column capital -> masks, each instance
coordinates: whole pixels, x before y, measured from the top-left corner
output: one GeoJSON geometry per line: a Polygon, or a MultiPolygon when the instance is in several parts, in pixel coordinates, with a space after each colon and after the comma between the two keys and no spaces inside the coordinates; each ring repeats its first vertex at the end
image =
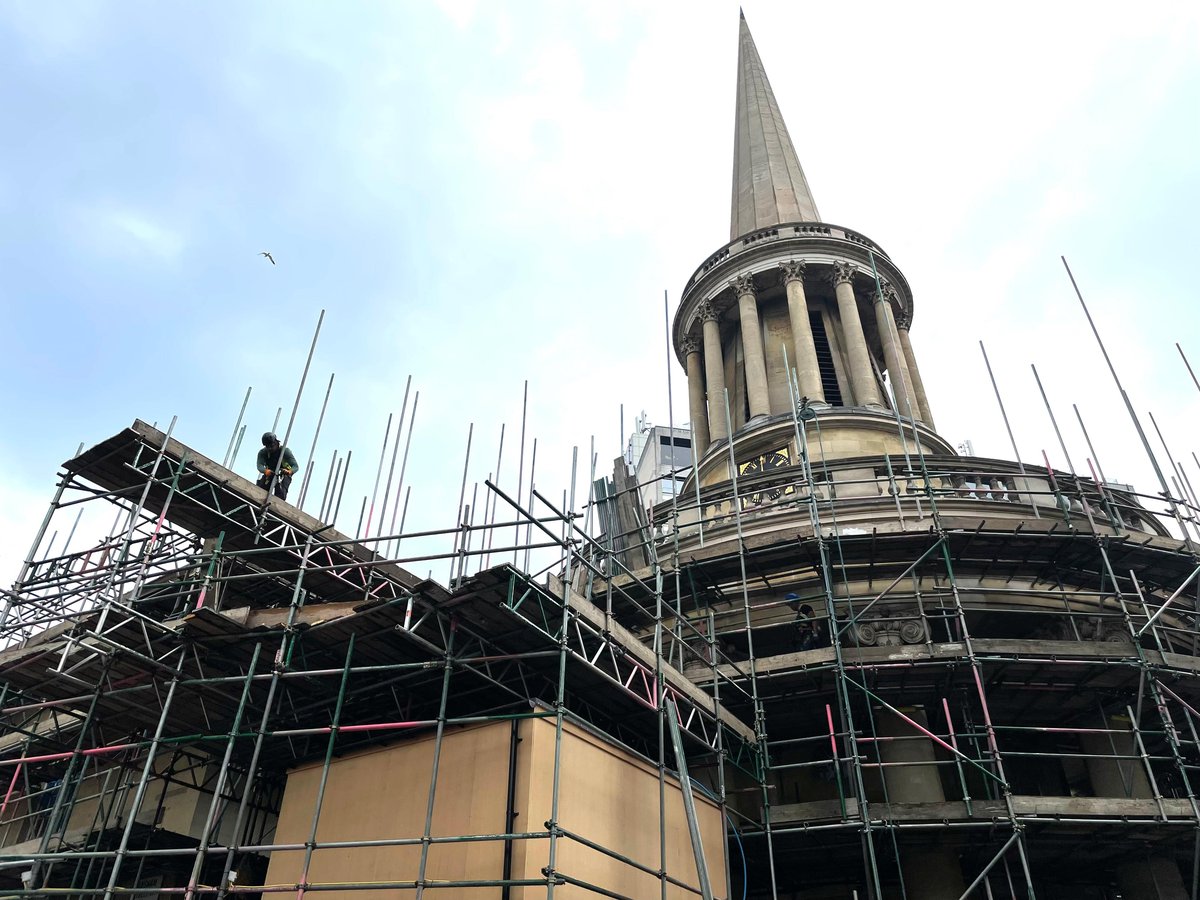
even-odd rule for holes
{"type": "Polygon", "coordinates": [[[705,300],[698,305],[697,310],[697,316],[703,321],[717,321],[720,317],[711,301],[705,300]]]}
{"type": "Polygon", "coordinates": [[[911,310],[901,309],[900,313],[895,318],[897,329],[900,331],[907,331],[911,328],[912,314],[911,310]]]}
{"type": "Polygon", "coordinates": [[[831,279],[835,285],[843,283],[852,284],[854,277],[858,271],[857,267],[853,263],[846,261],[835,261],[832,265],[831,279]]]}
{"type": "Polygon", "coordinates": [[[806,270],[806,262],[802,260],[789,260],[778,264],[785,284],[792,281],[802,281],[806,270]]]}
{"type": "Polygon", "coordinates": [[[681,349],[685,356],[695,353],[699,353],[701,348],[701,343],[696,338],[689,335],[683,338],[681,342],[681,349]]]}
{"type": "Polygon", "coordinates": [[[744,274],[738,276],[731,280],[730,285],[733,289],[736,296],[740,297],[745,295],[756,296],[756,291],[752,274],[744,274]]]}

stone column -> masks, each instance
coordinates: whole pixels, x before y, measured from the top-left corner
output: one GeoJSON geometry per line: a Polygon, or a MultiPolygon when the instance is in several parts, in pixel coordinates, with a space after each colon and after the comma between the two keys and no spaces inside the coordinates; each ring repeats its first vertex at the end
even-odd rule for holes
{"type": "Polygon", "coordinates": [[[919,412],[918,418],[931,429],[935,427],[924,386],[918,369],[909,335],[909,327],[911,323],[911,314],[904,314],[897,323],[900,342],[903,352],[903,356],[914,392],[913,396],[919,412]]]}
{"type": "Polygon", "coordinates": [[[920,420],[919,409],[913,401],[914,393],[905,362],[902,348],[899,344],[898,331],[891,306],[891,301],[896,293],[885,283],[881,283],[883,288],[882,294],[877,293],[875,304],[876,325],[880,335],[884,352],[885,362],[899,414],[905,418],[912,417],[920,420]]]}
{"type": "Polygon", "coordinates": [[[1098,797],[1109,797],[1147,799],[1154,796],[1143,764],[1141,760],[1128,717],[1115,715],[1106,718],[1103,723],[1105,728],[1110,729],[1109,733],[1090,733],[1079,736],[1082,752],[1088,756],[1085,761],[1094,794],[1098,797]]]}
{"type": "Polygon", "coordinates": [[[744,357],[747,391],[751,417],[770,415],[770,411],[764,351],[755,290],[752,275],[744,275],[733,279],[732,286],[737,297],[744,357]]]}
{"type": "MultiPolygon", "coordinates": [[[[887,709],[879,708],[876,712],[876,728],[878,736],[892,739],[880,741],[880,761],[897,765],[885,765],[882,770],[889,802],[898,804],[945,803],[945,795],[936,763],[936,753],[933,743],[907,720],[887,709]]],[[[966,888],[957,856],[952,849],[934,845],[924,848],[902,848],[900,854],[902,874],[907,896],[916,900],[958,900],[966,888]]],[[[917,708],[903,709],[904,715],[928,729],[928,720],[924,710],[917,708]]]]}
{"type": "Polygon", "coordinates": [[[794,260],[780,263],[787,297],[790,325],[793,337],[794,355],[792,362],[797,374],[798,389],[801,397],[807,397],[810,401],[825,402],[824,394],[803,284],[803,278],[806,266],[804,262],[794,260]]]}
{"type": "Polygon", "coordinates": [[[693,449],[693,458],[697,460],[710,443],[708,417],[706,405],[700,350],[700,342],[690,336],[683,339],[682,350],[685,355],[689,394],[689,406],[695,445],[693,449]]]}
{"type": "Polygon", "coordinates": [[[717,312],[710,302],[706,301],[700,305],[698,313],[702,321],[704,364],[709,411],[709,423],[710,443],[728,437],[725,401],[724,366],[717,312]]]}
{"type": "Polygon", "coordinates": [[[833,267],[833,278],[841,322],[841,332],[850,370],[850,381],[857,405],[882,410],[883,405],[871,362],[852,284],[855,268],[853,264],[846,262],[834,262],[833,267]]]}
{"type": "MultiPolygon", "coordinates": [[[[1094,794],[1098,797],[1113,797],[1151,800],[1154,793],[1137,745],[1130,720],[1127,716],[1113,715],[1102,720],[1109,733],[1080,735],[1080,747],[1087,756],[1086,763],[1094,794]]],[[[1123,861],[1116,866],[1117,881],[1125,900],[1184,900],[1190,895],[1185,889],[1178,867],[1170,857],[1148,856],[1143,859],[1123,861]]]]}

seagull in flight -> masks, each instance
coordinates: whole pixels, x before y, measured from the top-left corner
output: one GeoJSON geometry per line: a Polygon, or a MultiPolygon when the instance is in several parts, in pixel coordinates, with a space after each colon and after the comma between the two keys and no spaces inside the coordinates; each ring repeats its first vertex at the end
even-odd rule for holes
{"type": "Polygon", "coordinates": [[[270,252],[262,251],[259,255],[264,257],[271,262],[272,266],[276,265],[275,260],[270,252]]]}

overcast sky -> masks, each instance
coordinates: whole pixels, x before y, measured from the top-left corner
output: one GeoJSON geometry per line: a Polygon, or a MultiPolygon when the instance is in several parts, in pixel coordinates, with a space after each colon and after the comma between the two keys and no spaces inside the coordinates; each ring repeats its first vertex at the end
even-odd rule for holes
{"type": "MultiPolygon", "coordinates": [[[[529,438],[538,437],[538,488],[560,497],[574,446],[579,445],[582,501],[591,438],[606,471],[620,450],[619,409],[668,421],[663,290],[673,310],[686,278],[728,235],[738,5],[728,2],[447,2],[435,3],[7,3],[0,6],[0,97],[6,126],[0,156],[0,297],[4,336],[0,376],[0,584],[15,576],[66,458],[141,418],[164,425],[178,415],[177,438],[220,461],[247,385],[253,388],[238,469],[251,475],[259,436],[282,406],[286,423],[319,309],[328,313],[290,444],[306,458],[329,373],[337,374],[315,464],[318,495],[334,451],[355,453],[338,528],[352,532],[374,477],[389,412],[398,412],[407,375],[421,395],[408,474],[413,490],[408,529],[452,525],[470,423],[475,424],[470,483],[494,470],[501,423],[508,424],[501,486],[514,484],[523,382],[529,379],[529,438]]],[[[746,2],[745,12],[823,216],[879,241],[915,289],[913,340],[941,434],[986,456],[1012,457],[976,343],[987,342],[1025,459],[1064,466],[1028,366],[1036,362],[1079,468],[1087,455],[1069,404],[1079,404],[1108,477],[1158,490],[1058,259],[1067,255],[1139,414],[1152,410],[1198,489],[1200,398],[1173,344],[1200,363],[1195,262],[1200,234],[1200,3],[1011,3],[1005,5],[746,2]]],[[[674,418],[686,419],[686,382],[674,368],[674,418]]]]}

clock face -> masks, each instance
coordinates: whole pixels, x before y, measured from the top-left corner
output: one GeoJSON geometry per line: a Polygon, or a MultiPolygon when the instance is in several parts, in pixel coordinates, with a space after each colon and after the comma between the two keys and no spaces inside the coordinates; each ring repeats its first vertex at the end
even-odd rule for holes
{"type": "MultiPolygon", "coordinates": [[[[766,453],[742,463],[738,468],[739,476],[753,476],[788,468],[790,464],[790,449],[786,446],[766,453]]],[[[788,485],[777,487],[768,487],[751,491],[742,498],[743,507],[757,506],[776,501],[785,494],[794,493],[794,486],[788,485]]]]}

